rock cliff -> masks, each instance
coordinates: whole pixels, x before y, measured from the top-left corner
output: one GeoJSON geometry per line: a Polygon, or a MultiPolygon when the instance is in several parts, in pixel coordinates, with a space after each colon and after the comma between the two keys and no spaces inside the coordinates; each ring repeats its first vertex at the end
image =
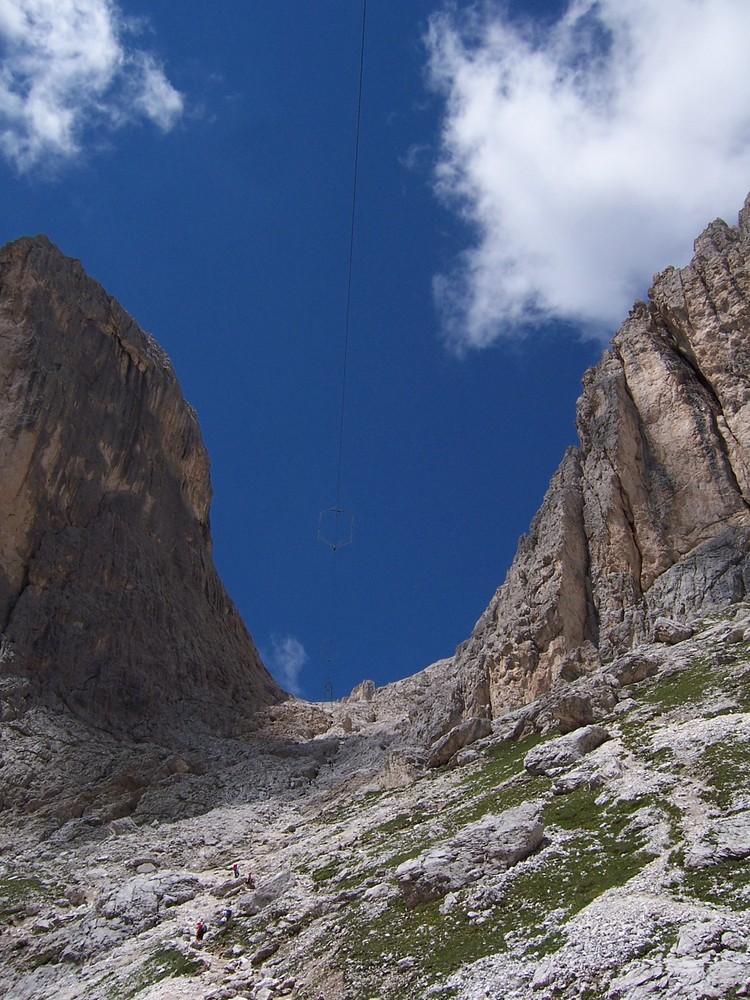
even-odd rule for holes
{"type": "Polygon", "coordinates": [[[586,373],[577,415],[580,446],[567,452],[504,581],[456,658],[459,700],[465,715],[493,715],[523,703],[610,660],[649,637],[659,616],[684,619],[745,597],[750,581],[750,198],[733,228],[718,219],[697,239],[692,263],[681,269],[669,268],[655,278],[647,303],[637,302],[600,363],[586,373]]]}
{"type": "Polygon", "coordinates": [[[0,698],[0,959],[10,1000],[123,996],[139,1000],[365,1000],[487,1000],[618,1000],[747,996],[750,979],[750,800],[743,777],[750,763],[750,622],[747,495],[750,207],[735,230],[715,222],[698,241],[692,265],[657,277],[649,303],[637,305],[600,365],[587,374],[579,411],[580,447],[567,453],[500,591],[458,654],[384,689],[365,681],[343,702],[317,706],[278,697],[209,560],[207,461],[194,420],[162,352],[81,270],[42,239],[20,241],[0,254],[0,440],[4,465],[0,565],[3,569],[0,698]],[[229,740],[208,732],[198,745],[171,746],[158,740],[165,713],[189,710],[214,729],[264,701],[253,733],[229,740]],[[154,719],[156,740],[142,739],[141,711],[154,719]]]}
{"type": "Polygon", "coordinates": [[[284,697],[263,666],[252,640],[217,575],[211,555],[209,463],[194,412],[185,401],[169,361],[163,351],[81,267],[42,236],[17,240],[0,251],[0,588],[0,674],[6,706],[45,701],[107,730],[154,735],[185,722],[227,733],[245,714],[284,697]]]}

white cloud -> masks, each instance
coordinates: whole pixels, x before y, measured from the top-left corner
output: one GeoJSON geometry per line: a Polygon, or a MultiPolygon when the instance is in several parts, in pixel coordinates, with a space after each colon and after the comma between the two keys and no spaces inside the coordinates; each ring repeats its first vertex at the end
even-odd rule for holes
{"type": "Polygon", "coordinates": [[[93,126],[119,127],[145,117],[166,131],[173,127],[183,110],[183,96],[170,84],[153,55],[139,50],[126,48],[125,39],[136,23],[126,23],[114,0],[0,0],[0,153],[21,173],[41,163],[54,163],[79,155],[89,131],[93,126]]]}
{"type": "Polygon", "coordinates": [[[452,5],[431,18],[427,39],[431,81],[446,99],[436,191],[468,221],[475,237],[451,270],[434,281],[447,339],[458,349],[484,346],[547,319],[565,319],[601,335],[610,335],[659,268],[687,261],[694,237],[717,215],[733,221],[750,186],[750,72],[747,55],[750,21],[749,0],[573,0],[555,25],[513,21],[497,3],[460,10],[452,5]]]}
{"type": "Polygon", "coordinates": [[[298,697],[302,697],[302,688],[300,682],[300,676],[302,669],[309,659],[302,643],[292,636],[279,637],[271,636],[272,649],[271,655],[263,657],[270,671],[282,687],[290,693],[298,697]]]}

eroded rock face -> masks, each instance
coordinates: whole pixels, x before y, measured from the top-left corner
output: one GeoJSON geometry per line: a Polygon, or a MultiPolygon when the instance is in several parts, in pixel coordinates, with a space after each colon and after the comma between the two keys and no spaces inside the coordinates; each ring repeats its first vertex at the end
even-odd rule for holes
{"type": "Polygon", "coordinates": [[[692,263],[681,270],[671,268],[656,277],[648,303],[637,303],[599,365],[587,372],[577,410],[580,447],[567,452],[527,536],[523,538],[508,576],[455,660],[466,716],[500,713],[619,656],[652,634],[658,618],[681,620],[746,597],[750,585],[750,198],[733,229],[718,219],[697,239],[692,263]]]}
{"type": "Polygon", "coordinates": [[[0,251],[0,573],[0,631],[4,634],[0,667],[7,689],[67,707],[80,717],[113,731],[156,732],[183,722],[230,732],[241,717],[284,696],[263,667],[251,638],[216,573],[211,554],[209,464],[194,411],[186,403],[167,356],[106,292],[44,237],[21,239],[0,251]],[[9,683],[8,677],[22,678],[24,686],[9,683]]]}

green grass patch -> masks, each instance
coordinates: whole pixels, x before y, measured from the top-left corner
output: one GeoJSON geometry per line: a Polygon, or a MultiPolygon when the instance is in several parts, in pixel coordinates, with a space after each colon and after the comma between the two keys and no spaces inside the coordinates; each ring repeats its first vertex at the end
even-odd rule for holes
{"type": "Polygon", "coordinates": [[[709,699],[712,694],[720,693],[736,701],[743,710],[750,708],[750,687],[747,676],[750,665],[750,642],[737,643],[719,643],[713,651],[695,659],[690,665],[665,676],[647,680],[636,686],[639,698],[664,712],[690,705],[700,705],[709,699]]]}
{"type": "Polygon", "coordinates": [[[736,911],[745,911],[750,905],[750,865],[747,858],[726,860],[705,868],[694,869],[690,868],[685,869],[680,888],[683,895],[719,906],[725,906],[736,911]]]}
{"type": "Polygon", "coordinates": [[[678,758],[673,747],[666,746],[649,753],[649,762],[650,766],[660,771],[671,775],[683,769],[684,765],[683,761],[678,758]]]}
{"type": "Polygon", "coordinates": [[[434,819],[436,814],[417,806],[409,812],[403,812],[396,815],[392,819],[372,828],[363,834],[359,840],[359,846],[363,849],[376,846],[381,849],[392,845],[396,851],[404,844],[413,840],[414,831],[423,824],[434,819]]]}
{"type": "Polygon", "coordinates": [[[382,824],[362,839],[385,838],[404,830],[411,830],[416,826],[434,817],[434,815],[418,807],[410,813],[400,813],[392,819],[382,824]]]}
{"type": "Polygon", "coordinates": [[[557,949],[563,941],[559,925],[610,888],[623,885],[652,858],[643,848],[644,832],[628,828],[634,813],[645,804],[642,800],[597,807],[594,793],[583,790],[553,800],[546,807],[545,818],[570,834],[504,874],[486,879],[469,889],[471,899],[476,891],[482,902],[468,902],[464,893],[447,913],[440,913],[441,900],[409,910],[399,897],[375,918],[366,915],[364,907],[352,907],[340,955],[353,981],[360,981],[383,1000],[415,994],[429,984],[442,981],[464,964],[507,949],[511,941],[529,958],[539,958],[557,949]],[[393,970],[406,959],[414,959],[416,969],[399,972],[391,981],[382,970],[393,970]],[[469,918],[467,907],[481,905],[481,920],[469,918]],[[549,925],[549,914],[556,914],[555,927],[549,925]]]}
{"type": "Polygon", "coordinates": [[[643,847],[646,831],[632,829],[633,818],[641,810],[649,807],[656,808],[672,829],[676,835],[681,817],[679,809],[661,796],[657,797],[652,794],[643,794],[630,799],[624,799],[596,804],[601,792],[582,788],[571,794],[553,797],[544,808],[544,823],[570,831],[587,831],[600,838],[600,842],[614,850],[626,850],[638,853],[643,847]]]}
{"type": "Polygon", "coordinates": [[[747,775],[750,764],[750,743],[731,738],[707,747],[701,759],[698,769],[699,774],[705,781],[708,787],[705,795],[708,800],[714,803],[724,812],[731,807],[735,798],[745,785],[740,776],[747,775]]]}
{"type": "Polygon", "coordinates": [[[29,958],[28,967],[32,969],[36,969],[46,965],[55,965],[60,962],[62,953],[66,944],[60,944],[56,947],[43,949],[42,951],[36,952],[29,958]]]}
{"type": "Polygon", "coordinates": [[[375,994],[381,999],[415,995],[422,986],[445,978],[462,965],[497,950],[498,921],[493,919],[479,926],[471,922],[463,911],[457,908],[446,914],[440,914],[440,902],[429,903],[414,910],[407,909],[401,900],[397,899],[379,916],[365,919],[361,913],[349,923],[347,935],[341,947],[340,958],[349,970],[348,978],[367,984],[363,996],[375,994]],[[400,972],[391,982],[389,974],[394,973],[398,963],[408,959],[415,960],[415,971],[400,972]]]}
{"type": "Polygon", "coordinates": [[[600,828],[604,810],[595,803],[601,791],[581,788],[570,794],[557,796],[551,799],[547,804],[544,811],[544,819],[547,824],[553,824],[567,830],[584,830],[595,831],[600,828]]]}
{"type": "Polygon", "coordinates": [[[44,883],[35,876],[8,875],[0,879],[0,920],[4,921],[25,916],[26,905],[33,904],[42,906],[50,903],[61,894],[62,890],[60,886],[56,884],[52,885],[44,883]]]}
{"type": "Polygon", "coordinates": [[[384,867],[395,868],[406,859],[417,856],[420,852],[436,841],[426,825],[434,821],[437,814],[418,806],[409,812],[403,812],[364,833],[358,843],[358,851],[371,851],[372,860],[371,867],[384,867]]]}
{"type": "Polygon", "coordinates": [[[313,870],[311,873],[312,882],[316,885],[320,885],[334,878],[339,871],[345,866],[345,859],[336,857],[325,865],[313,870]]]}
{"type": "Polygon", "coordinates": [[[452,833],[476,821],[489,814],[498,814],[534,799],[546,797],[551,786],[550,779],[522,773],[485,793],[476,797],[461,808],[455,810],[446,817],[446,825],[452,833]]]}
{"type": "Polygon", "coordinates": [[[638,686],[638,696],[645,702],[663,711],[667,711],[690,704],[701,704],[717,683],[716,668],[710,657],[701,657],[685,668],[655,680],[647,680],[638,686]]]}
{"type": "Polygon", "coordinates": [[[119,996],[125,1000],[131,1000],[139,994],[142,990],[168,978],[172,978],[198,975],[205,971],[206,965],[202,959],[188,955],[177,949],[162,949],[152,954],[129,980],[123,986],[119,996]]]}
{"type": "Polygon", "coordinates": [[[466,791],[485,792],[523,772],[523,761],[527,753],[542,741],[542,737],[536,734],[521,741],[507,740],[492,746],[485,752],[481,765],[478,770],[470,775],[464,783],[466,791]]]}
{"type": "MultiPolygon", "coordinates": [[[[364,852],[377,848],[377,858],[371,861],[369,869],[386,866],[393,870],[405,861],[412,859],[439,841],[450,837],[458,830],[490,813],[499,813],[539,796],[549,788],[550,783],[547,779],[530,777],[523,769],[523,758],[542,738],[536,735],[521,742],[506,741],[488,749],[481,763],[467,767],[467,775],[457,774],[458,785],[442,805],[439,813],[432,807],[416,805],[409,811],[401,811],[391,819],[367,831],[359,840],[358,850],[364,852]],[[440,833],[436,835],[430,827],[438,819],[440,823],[440,833]]],[[[321,871],[320,882],[332,877],[337,873],[326,865],[321,871]]],[[[358,885],[367,875],[346,878],[346,886],[358,885]]]]}

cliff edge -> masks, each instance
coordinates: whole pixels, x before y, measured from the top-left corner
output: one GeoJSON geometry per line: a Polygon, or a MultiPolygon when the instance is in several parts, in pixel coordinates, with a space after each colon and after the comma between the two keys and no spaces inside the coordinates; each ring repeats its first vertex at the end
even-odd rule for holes
{"type": "Polygon", "coordinates": [[[113,732],[149,737],[184,724],[230,733],[248,713],[286,697],[264,668],[251,638],[217,574],[211,554],[209,462],[194,411],[186,403],[167,355],[84,270],[80,263],[65,256],[45,236],[19,239],[0,250],[0,607],[0,679],[7,712],[38,701],[70,710],[79,718],[113,732]]]}
{"type": "Polygon", "coordinates": [[[669,268],[655,278],[647,302],[637,302],[599,364],[586,372],[576,417],[581,446],[567,451],[527,535],[522,538],[510,571],[466,643],[457,651],[455,665],[462,714],[497,716],[609,661],[650,637],[659,617],[686,620],[746,598],[750,584],[750,195],[734,228],[717,219],[696,241],[694,259],[684,269],[669,268]]]}

